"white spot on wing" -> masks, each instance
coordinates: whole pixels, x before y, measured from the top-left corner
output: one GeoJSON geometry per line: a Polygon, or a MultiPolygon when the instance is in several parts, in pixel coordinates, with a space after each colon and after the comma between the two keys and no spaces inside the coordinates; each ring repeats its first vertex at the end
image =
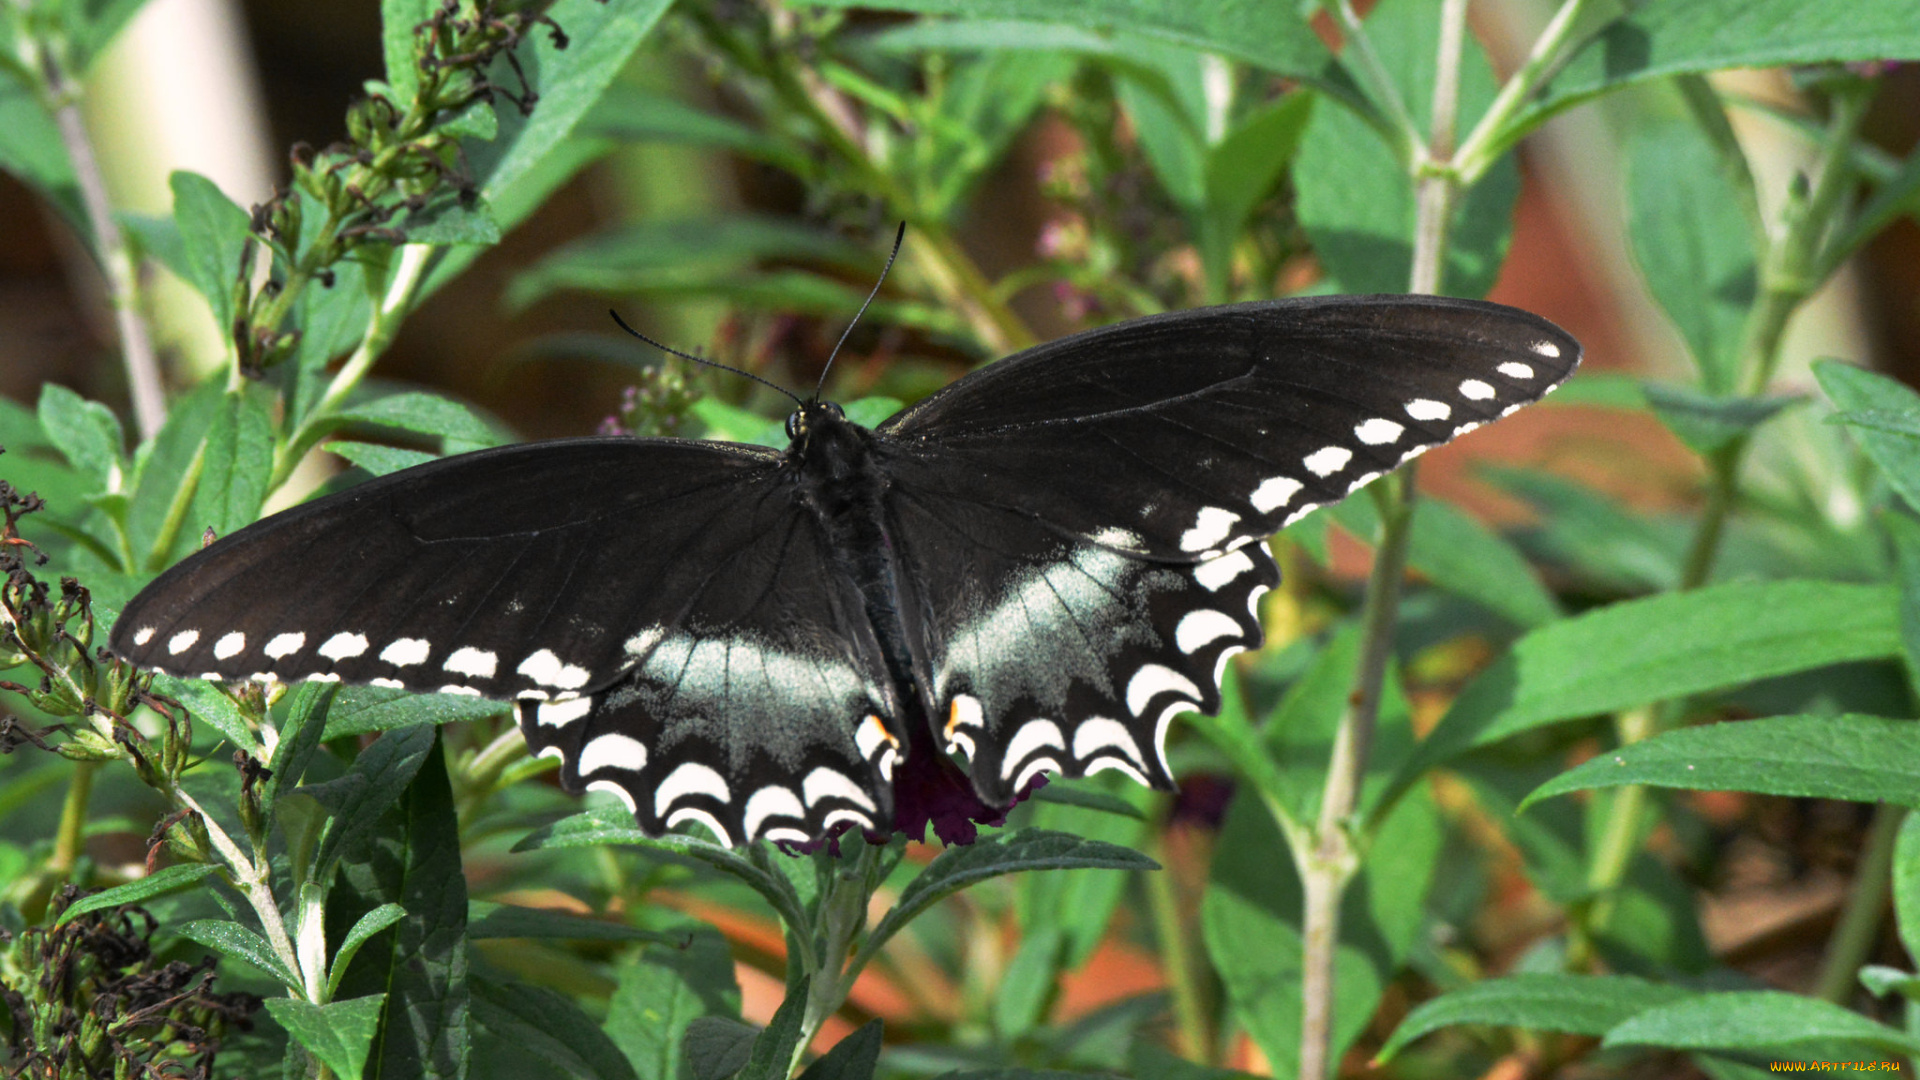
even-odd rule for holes
{"type": "Polygon", "coordinates": [[[681,808],[668,817],[665,822],[667,828],[671,829],[690,821],[705,825],[721,843],[727,846],[733,846],[733,840],[727,829],[711,814],[703,808],[689,806],[681,808]]]}
{"type": "Polygon", "coordinates": [[[1058,761],[1051,757],[1039,757],[1028,764],[1013,782],[1013,789],[1016,793],[1024,790],[1033,777],[1045,771],[1062,772],[1062,767],[1058,761]]]}
{"type": "Polygon", "coordinates": [[[1216,661],[1215,669],[1213,673],[1213,684],[1216,690],[1221,684],[1225,669],[1233,656],[1245,651],[1245,646],[1237,644],[1232,644],[1225,646],[1216,661]]]}
{"type": "Polygon", "coordinates": [[[1351,450],[1338,446],[1327,446],[1308,455],[1303,459],[1304,466],[1316,475],[1322,477],[1329,476],[1345,467],[1352,457],[1351,450]]]}
{"type": "Polygon", "coordinates": [[[1029,756],[1043,747],[1053,747],[1065,751],[1066,743],[1058,725],[1049,719],[1038,718],[1029,720],[1021,726],[1007,743],[1002,768],[1002,779],[1007,778],[1018,765],[1029,756]]]}
{"type": "Polygon", "coordinates": [[[1459,392],[1462,396],[1472,400],[1490,400],[1496,396],[1496,392],[1490,384],[1477,379],[1466,379],[1459,386],[1459,392]]]}
{"type": "Polygon", "coordinates": [[[1111,718],[1093,717],[1084,722],[1076,729],[1073,740],[1074,757],[1084,762],[1103,751],[1116,750],[1140,768],[1144,768],[1142,753],[1131,733],[1125,725],[1111,718]]]}
{"type": "Polygon", "coordinates": [[[438,688],[438,693],[464,696],[481,697],[481,691],[475,688],[456,684],[448,684],[438,688]]]}
{"type": "Polygon", "coordinates": [[[1251,493],[1250,500],[1255,508],[1262,513],[1269,513],[1286,505],[1302,490],[1303,486],[1299,481],[1287,476],[1277,476],[1264,481],[1251,493]]]}
{"type": "Polygon", "coordinates": [[[1195,580],[1209,591],[1217,591],[1254,567],[1252,560],[1243,552],[1237,550],[1199,563],[1193,570],[1195,580]]]}
{"type": "Polygon", "coordinates": [[[1354,427],[1355,435],[1364,443],[1371,445],[1383,445],[1396,441],[1405,430],[1402,424],[1383,418],[1371,418],[1354,427]]]}
{"type": "Polygon", "coordinates": [[[1473,431],[1482,426],[1482,423],[1478,421],[1473,421],[1459,426],[1454,429],[1453,437],[1457,438],[1473,431]]]}
{"type": "Polygon", "coordinates": [[[138,646],[144,646],[156,635],[156,628],[150,626],[140,629],[134,636],[134,643],[138,646]]]}
{"type": "Polygon", "coordinates": [[[1126,695],[1128,708],[1136,716],[1144,715],[1145,709],[1154,697],[1167,692],[1176,693],[1195,702],[1202,696],[1198,688],[1182,674],[1163,665],[1147,664],[1136,671],[1129,681],[1126,695]]]}
{"type": "Polygon", "coordinates": [[[1439,421],[1449,419],[1452,410],[1446,403],[1429,399],[1413,399],[1404,408],[1411,418],[1421,421],[1439,421]]]}
{"type": "MultiPolygon", "coordinates": [[[[536,708],[536,719],[541,726],[562,727],[579,720],[590,712],[593,704],[593,698],[578,698],[567,701],[539,704],[536,708]]],[[[582,772],[587,772],[583,765],[582,772]]]]}
{"type": "Polygon", "coordinates": [[[1228,536],[1232,525],[1240,520],[1240,515],[1220,507],[1203,507],[1198,512],[1195,525],[1183,533],[1180,544],[1183,551],[1194,552],[1210,549],[1228,536]]]}
{"type": "MultiPolygon", "coordinates": [[[[864,789],[844,774],[822,765],[809,773],[803,782],[803,792],[807,806],[812,807],[829,798],[838,798],[866,808],[869,812],[877,810],[875,805],[864,789]]],[[[871,819],[862,817],[861,822],[871,825],[871,819]]],[[[831,814],[826,821],[830,824],[833,820],[831,814]]]]}
{"type": "Polygon", "coordinates": [[[861,812],[845,808],[836,808],[828,813],[822,821],[822,832],[831,832],[836,825],[843,821],[850,821],[860,826],[864,829],[871,829],[873,824],[871,817],[861,812]]]}
{"type": "Polygon", "coordinates": [[[217,659],[226,660],[245,650],[245,634],[235,630],[221,637],[214,647],[214,655],[217,659]]]}
{"type": "Polygon", "coordinates": [[[397,689],[404,689],[404,683],[397,679],[377,677],[369,680],[370,684],[377,687],[397,689]]]}
{"type": "Polygon", "coordinates": [[[1500,373],[1516,379],[1529,380],[1535,378],[1535,369],[1529,365],[1522,363],[1509,361],[1499,364],[1496,369],[1500,373]]]}
{"type": "Polygon", "coordinates": [[[1534,343],[1529,347],[1537,354],[1551,358],[1558,358],[1561,354],[1561,350],[1553,342],[1543,340],[1534,343]]]}
{"type": "Polygon", "coordinates": [[[1150,782],[1144,774],[1132,765],[1112,755],[1104,755],[1094,760],[1085,767],[1085,775],[1089,776],[1108,770],[1120,771],[1143,786],[1151,786],[1150,782]]]}
{"type": "Polygon", "coordinates": [[[619,769],[637,773],[645,768],[648,757],[646,746],[630,736],[616,733],[599,735],[587,743],[581,751],[577,771],[583,776],[607,769],[619,769]]]}
{"type": "Polygon", "coordinates": [[[538,683],[563,689],[577,689],[586,685],[591,676],[584,668],[562,663],[555,653],[547,649],[541,649],[528,656],[516,669],[518,673],[538,683]]]}
{"type": "Polygon", "coordinates": [[[1248,600],[1248,610],[1250,616],[1257,624],[1260,620],[1260,603],[1265,594],[1269,591],[1269,587],[1265,585],[1256,585],[1250,592],[1248,600]]]}
{"type": "Polygon", "coordinates": [[[200,635],[198,631],[191,629],[174,634],[168,641],[168,652],[172,655],[177,655],[191,648],[197,641],[200,635]]]}
{"type": "Polygon", "coordinates": [[[1110,527],[1099,531],[1092,538],[1095,543],[1105,546],[1130,551],[1141,551],[1145,549],[1145,542],[1139,534],[1122,528],[1110,527]]]}
{"type": "Polygon", "coordinates": [[[639,657],[649,652],[664,636],[664,628],[656,625],[644,629],[630,637],[623,645],[628,656],[639,657]]]}
{"type": "Polygon", "coordinates": [[[274,659],[281,659],[298,651],[305,646],[306,635],[301,632],[280,633],[274,637],[263,650],[265,655],[274,659]]]}
{"type": "Polygon", "coordinates": [[[956,729],[970,727],[978,728],[984,726],[982,705],[978,699],[970,695],[961,694],[955,696],[951,704],[949,727],[956,729]]]}
{"type": "Polygon", "coordinates": [[[755,792],[746,802],[743,813],[743,830],[747,838],[751,839],[759,833],[759,827],[768,817],[788,817],[805,820],[806,813],[799,797],[785,786],[771,785],[755,792]]]}
{"type": "MultiPolygon", "coordinates": [[[[586,785],[587,790],[607,792],[615,796],[626,805],[629,813],[638,814],[637,806],[631,793],[615,780],[590,780],[586,785]]],[[[549,747],[541,752],[541,757],[564,757],[564,753],[557,747],[549,747]]]]}
{"type": "Polygon", "coordinates": [[[429,656],[430,646],[428,640],[416,638],[399,638],[390,643],[379,655],[380,660],[397,667],[411,666],[422,662],[429,656]]]}
{"type": "Polygon", "coordinates": [[[1189,612],[1183,616],[1177,625],[1175,633],[1175,642],[1181,652],[1190,655],[1221,637],[1238,637],[1242,632],[1242,627],[1230,616],[1218,610],[1201,608],[1189,612]]]}
{"type": "Polygon", "coordinates": [[[311,682],[337,682],[341,681],[341,677],[338,673],[326,672],[324,673],[315,673],[304,676],[302,681],[311,682]]]}
{"type": "Polygon", "coordinates": [[[365,652],[369,646],[368,639],[362,634],[354,632],[341,632],[336,634],[318,649],[319,655],[335,661],[356,657],[365,652]]]}
{"type": "Polygon", "coordinates": [[[1290,525],[1320,508],[1322,504],[1316,503],[1307,503],[1297,508],[1284,519],[1282,527],[1290,525]]]}
{"type": "Polygon", "coordinates": [[[462,647],[450,655],[443,664],[443,670],[476,678],[492,678],[497,670],[498,658],[496,653],[472,647],[462,647]]]}
{"type": "MultiPolygon", "coordinates": [[[[682,798],[692,795],[707,795],[723,803],[730,801],[731,794],[725,779],[711,767],[698,762],[683,762],[664,779],[655,791],[654,806],[656,816],[665,816],[669,807],[682,798]]],[[[668,819],[669,825],[674,824],[673,819],[668,819]]]]}

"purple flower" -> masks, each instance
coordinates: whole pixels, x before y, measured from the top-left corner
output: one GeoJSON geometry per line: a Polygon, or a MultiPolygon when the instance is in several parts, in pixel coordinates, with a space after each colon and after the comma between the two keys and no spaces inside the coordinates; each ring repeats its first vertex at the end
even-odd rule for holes
{"type": "MultiPolygon", "coordinates": [[[[894,770],[894,831],[905,835],[911,840],[924,841],[927,824],[932,824],[936,836],[946,845],[972,844],[977,837],[977,825],[1000,826],[1012,806],[995,808],[979,799],[966,776],[946,756],[921,745],[894,770]]],[[[1015,805],[1047,781],[1043,774],[1014,798],[1015,805]]]]}

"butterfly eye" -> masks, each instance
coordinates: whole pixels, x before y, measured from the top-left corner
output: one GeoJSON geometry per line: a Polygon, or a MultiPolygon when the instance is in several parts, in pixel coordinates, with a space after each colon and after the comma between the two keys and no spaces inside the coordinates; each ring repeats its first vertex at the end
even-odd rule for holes
{"type": "Polygon", "coordinates": [[[796,410],[787,417],[785,428],[789,440],[798,440],[801,428],[801,413],[796,410]]]}
{"type": "Polygon", "coordinates": [[[844,418],[844,412],[842,408],[839,404],[830,401],[823,403],[824,408],[832,415],[837,418],[844,418]]]}

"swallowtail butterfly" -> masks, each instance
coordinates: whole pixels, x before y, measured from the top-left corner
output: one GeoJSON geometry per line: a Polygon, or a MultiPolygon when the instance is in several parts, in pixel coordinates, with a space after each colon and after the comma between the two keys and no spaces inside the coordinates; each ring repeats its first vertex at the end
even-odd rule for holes
{"type": "Polygon", "coordinates": [[[989,365],[868,430],[816,395],[790,415],[786,451],[708,441],[614,437],[567,439],[461,454],[382,477],[270,517],[209,546],[162,575],[126,607],[110,639],[115,652],[139,665],[205,679],[330,680],[512,700],[531,748],[561,758],[564,785],[617,793],[651,834],[699,821],[727,841],[813,841],[847,822],[884,832],[892,817],[894,772],[912,755],[964,754],[975,794],[990,806],[1006,806],[1043,771],[1076,777],[1112,768],[1155,788],[1173,785],[1162,747],[1176,713],[1217,710],[1226,660],[1262,641],[1257,604],[1280,577],[1263,541],[1273,532],[1430,449],[1536,400],[1574,371],[1581,346],[1548,320],[1497,304],[1430,297],[1356,296],[1247,303],[1143,318],[1071,336],[989,365]]]}

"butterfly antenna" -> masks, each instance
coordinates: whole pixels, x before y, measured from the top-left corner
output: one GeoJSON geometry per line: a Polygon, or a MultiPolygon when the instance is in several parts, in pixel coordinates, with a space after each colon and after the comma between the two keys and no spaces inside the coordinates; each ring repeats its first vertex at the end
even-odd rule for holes
{"type": "Polygon", "coordinates": [[[771,381],[747,371],[702,358],[671,347],[644,335],[627,324],[616,311],[610,309],[609,314],[620,328],[634,337],[668,354],[706,366],[740,375],[765,385],[792,399],[798,404],[804,404],[798,395],[771,381]]]}
{"type": "Polygon", "coordinates": [[[827,374],[830,370],[833,361],[862,316],[876,297],[897,257],[903,241],[906,224],[904,220],[898,226],[892,249],[875,285],[841,336],[822,371],[810,400],[818,401],[827,374]]]}

